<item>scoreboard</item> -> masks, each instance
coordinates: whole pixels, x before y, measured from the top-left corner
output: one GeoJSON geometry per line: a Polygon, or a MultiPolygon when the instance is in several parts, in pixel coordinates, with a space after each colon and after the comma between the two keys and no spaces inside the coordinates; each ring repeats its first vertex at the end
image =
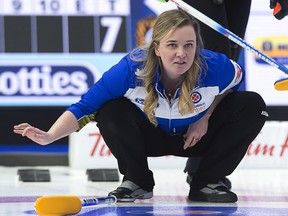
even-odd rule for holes
{"type": "Polygon", "coordinates": [[[48,52],[65,53],[91,53],[98,52],[102,53],[121,52],[126,52],[131,48],[129,43],[129,36],[131,33],[127,27],[129,23],[130,13],[130,0],[0,0],[0,53],[44,53],[48,52]]]}
{"type": "Polygon", "coordinates": [[[108,0],[110,1],[102,0],[0,0],[1,8],[1,13],[8,15],[70,15],[95,15],[95,14],[99,15],[116,14],[129,15],[129,0],[108,0]]]}

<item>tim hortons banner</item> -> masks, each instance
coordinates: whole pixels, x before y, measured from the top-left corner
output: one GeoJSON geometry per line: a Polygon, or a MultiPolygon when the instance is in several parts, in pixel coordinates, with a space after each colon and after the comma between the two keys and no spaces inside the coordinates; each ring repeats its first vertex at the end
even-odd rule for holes
{"type": "MultiPolygon", "coordinates": [[[[256,169],[277,168],[288,168],[288,122],[274,121],[266,122],[266,123],[259,134],[251,144],[248,149],[246,154],[239,166],[239,168],[251,169],[258,168],[256,169]]],[[[106,145],[95,123],[92,122],[87,125],[80,131],[69,136],[69,165],[74,168],[117,168],[117,162],[109,149],[106,145]]],[[[176,168],[183,169],[186,162],[186,158],[171,156],[148,158],[150,169],[157,168],[166,169],[176,168]]]]}

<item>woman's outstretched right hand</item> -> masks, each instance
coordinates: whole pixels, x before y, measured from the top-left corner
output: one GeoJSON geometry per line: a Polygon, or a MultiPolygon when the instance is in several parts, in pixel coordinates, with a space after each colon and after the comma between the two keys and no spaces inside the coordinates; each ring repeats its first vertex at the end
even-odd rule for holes
{"type": "Polygon", "coordinates": [[[52,135],[48,133],[30,125],[27,123],[20,123],[22,124],[15,125],[14,128],[14,133],[22,135],[23,137],[25,136],[32,140],[33,141],[41,145],[46,145],[52,142],[53,140],[53,139],[52,135]]]}

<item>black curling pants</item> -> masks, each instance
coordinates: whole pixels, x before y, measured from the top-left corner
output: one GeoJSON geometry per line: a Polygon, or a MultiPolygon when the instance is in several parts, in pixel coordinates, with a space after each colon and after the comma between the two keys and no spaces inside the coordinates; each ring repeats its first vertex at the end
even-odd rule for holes
{"type": "Polygon", "coordinates": [[[132,181],[148,191],[152,190],[155,185],[152,172],[148,166],[147,157],[171,155],[186,157],[196,157],[201,156],[202,160],[198,170],[193,179],[191,187],[201,188],[208,183],[215,183],[232,173],[238,165],[244,156],[249,145],[259,133],[265,122],[266,118],[266,106],[262,98],[257,93],[251,92],[233,92],[225,97],[215,109],[209,120],[208,130],[205,136],[193,147],[183,150],[184,143],[182,135],[170,135],[164,132],[158,127],[153,126],[138,108],[126,98],[122,97],[105,103],[97,113],[95,119],[100,132],[109,148],[117,160],[120,173],[124,175],[124,178],[132,181]]]}

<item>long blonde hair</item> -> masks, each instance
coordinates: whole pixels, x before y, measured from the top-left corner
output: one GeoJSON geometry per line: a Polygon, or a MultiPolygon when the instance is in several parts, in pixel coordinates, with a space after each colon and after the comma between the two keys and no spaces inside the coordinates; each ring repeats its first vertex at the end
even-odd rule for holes
{"type": "Polygon", "coordinates": [[[138,48],[131,52],[131,59],[138,61],[144,61],[144,66],[140,74],[138,74],[143,80],[145,89],[147,93],[144,104],[144,111],[148,117],[150,122],[157,126],[157,121],[155,117],[155,110],[157,106],[159,96],[155,88],[155,80],[157,68],[159,65],[162,70],[162,63],[160,58],[155,53],[155,44],[159,44],[160,41],[169,33],[181,27],[189,25],[193,27],[196,34],[196,43],[197,47],[194,61],[190,69],[186,73],[183,79],[183,83],[181,89],[178,106],[179,112],[183,115],[194,112],[195,107],[190,97],[190,93],[194,88],[198,80],[199,74],[200,69],[202,65],[200,53],[200,49],[203,48],[203,43],[201,38],[199,24],[197,20],[192,16],[185,12],[177,9],[164,12],[157,17],[153,30],[152,39],[151,37],[150,43],[145,46],[140,47],[141,50],[145,50],[147,54],[141,59],[137,56],[136,52],[139,48],[138,48]]]}

